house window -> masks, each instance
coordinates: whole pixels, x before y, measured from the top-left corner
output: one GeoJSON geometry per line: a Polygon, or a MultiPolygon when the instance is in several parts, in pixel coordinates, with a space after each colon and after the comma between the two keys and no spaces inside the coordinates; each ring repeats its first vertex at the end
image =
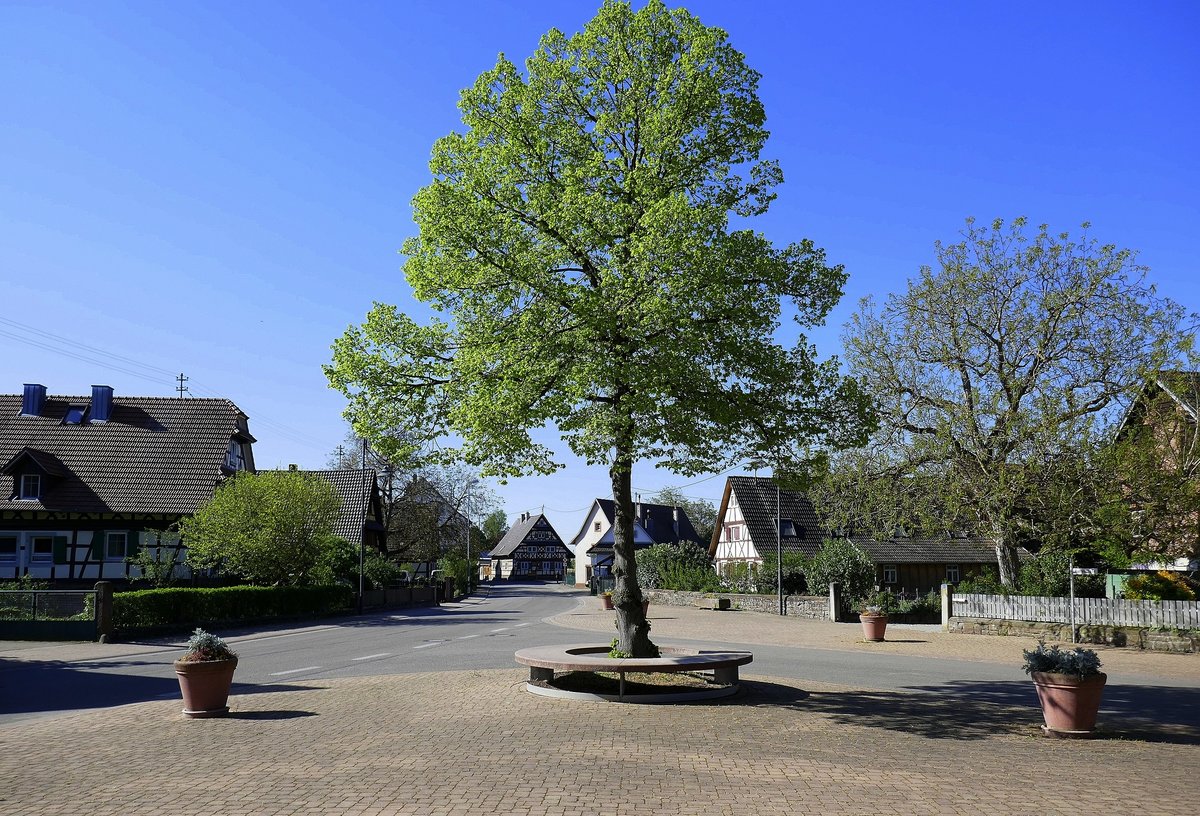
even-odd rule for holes
{"type": "Polygon", "coordinates": [[[22,500],[36,500],[40,498],[41,494],[41,478],[40,474],[31,474],[27,473],[20,476],[19,492],[18,498],[22,500]]]}
{"type": "Polygon", "coordinates": [[[949,564],[946,568],[946,581],[949,583],[958,583],[960,580],[960,569],[958,564],[949,564]]]}
{"type": "Polygon", "coordinates": [[[601,530],[601,522],[597,520],[594,524],[594,531],[596,532],[600,532],[601,530]]]}
{"type": "Polygon", "coordinates": [[[792,519],[788,518],[782,518],[780,521],[780,534],[782,538],[793,538],[798,537],[797,530],[792,519]]]}
{"type": "Polygon", "coordinates": [[[242,444],[236,439],[231,439],[227,450],[226,463],[227,468],[237,471],[245,470],[245,462],[242,444]]]}
{"type": "Polygon", "coordinates": [[[0,562],[9,561],[15,561],[17,554],[18,540],[16,536],[5,535],[0,537],[0,562]]]}
{"type": "Polygon", "coordinates": [[[883,583],[891,585],[898,583],[898,567],[894,564],[883,565],[883,583]]]}
{"type": "Polygon", "coordinates": [[[40,562],[48,562],[52,560],[53,554],[53,536],[34,536],[30,538],[31,546],[31,557],[33,561],[40,562]]]}
{"type": "Polygon", "coordinates": [[[105,559],[110,561],[117,560],[124,560],[127,554],[128,534],[124,532],[107,532],[105,535],[105,559]]]}

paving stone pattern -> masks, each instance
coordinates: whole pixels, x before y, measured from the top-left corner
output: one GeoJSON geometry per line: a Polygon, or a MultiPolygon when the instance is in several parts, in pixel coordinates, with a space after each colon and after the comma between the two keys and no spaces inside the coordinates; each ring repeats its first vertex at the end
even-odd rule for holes
{"type": "Polygon", "coordinates": [[[746,693],[725,703],[688,706],[658,706],[582,703],[537,697],[523,691],[524,668],[291,683],[281,690],[235,695],[228,720],[185,720],[176,699],[24,721],[0,729],[0,813],[153,816],[164,814],[344,814],[348,816],[488,814],[590,816],[597,814],[778,814],[788,813],[1065,814],[1138,811],[1157,814],[1194,813],[1191,779],[1200,759],[1193,737],[1061,742],[1036,735],[1037,710],[968,703],[931,695],[891,693],[749,675],[746,693]]]}

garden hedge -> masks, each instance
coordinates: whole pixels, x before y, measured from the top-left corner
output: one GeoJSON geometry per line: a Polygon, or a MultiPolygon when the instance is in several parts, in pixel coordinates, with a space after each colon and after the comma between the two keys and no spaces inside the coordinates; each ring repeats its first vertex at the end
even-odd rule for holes
{"type": "Polygon", "coordinates": [[[176,628],[200,625],[244,623],[274,619],[318,616],[348,610],[353,606],[354,596],[351,587],[343,585],[332,586],[282,587],[242,586],[215,588],[164,588],[115,593],[113,599],[113,623],[116,631],[176,628]]]}

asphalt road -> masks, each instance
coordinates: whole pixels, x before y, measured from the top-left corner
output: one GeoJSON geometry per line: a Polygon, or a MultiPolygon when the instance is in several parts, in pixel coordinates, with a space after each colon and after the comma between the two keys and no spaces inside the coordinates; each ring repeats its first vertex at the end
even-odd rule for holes
{"type": "MultiPolygon", "coordinates": [[[[495,584],[462,603],[337,619],[313,625],[221,632],[241,656],[233,691],[236,695],[280,689],[293,682],[357,676],[515,667],[513,652],[530,645],[594,641],[596,635],[543,622],[575,607],[580,591],[560,585],[495,584]]],[[[179,638],[103,646],[72,644],[38,649],[39,660],[16,660],[0,652],[0,723],[65,711],[176,697],[179,689],[171,664],[180,653],[179,638]],[[102,650],[104,657],[87,657],[102,650]]],[[[1037,705],[1031,684],[1018,667],[995,663],[790,647],[754,645],[754,662],[743,672],[891,691],[914,691],[1020,705],[1037,705]]],[[[1118,715],[1200,726],[1200,691],[1193,685],[1133,676],[1111,676],[1103,710],[1118,715]]],[[[746,648],[740,644],[705,641],[705,645],[729,649],[746,648]]]]}

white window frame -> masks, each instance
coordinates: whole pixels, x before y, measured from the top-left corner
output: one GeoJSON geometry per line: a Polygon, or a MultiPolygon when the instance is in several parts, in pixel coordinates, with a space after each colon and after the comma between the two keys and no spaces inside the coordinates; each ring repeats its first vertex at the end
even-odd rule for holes
{"type": "Polygon", "coordinates": [[[129,533],[122,531],[106,531],[104,534],[104,560],[112,562],[119,561],[124,561],[127,556],[129,549],[129,533]],[[119,555],[114,555],[112,549],[115,540],[118,536],[122,539],[121,551],[119,555]]]}
{"type": "Polygon", "coordinates": [[[41,475],[36,473],[22,473],[19,478],[18,493],[17,500],[37,500],[41,498],[42,482],[41,475]]]}
{"type": "Polygon", "coordinates": [[[961,580],[961,572],[959,564],[946,564],[946,579],[947,583],[958,584],[961,580]]]}
{"type": "Polygon", "coordinates": [[[29,559],[31,563],[52,563],[53,557],[54,534],[39,534],[30,534],[27,539],[28,545],[29,559]],[[38,553],[38,544],[39,540],[44,540],[49,543],[47,550],[43,553],[38,553]]]}
{"type": "Polygon", "coordinates": [[[894,585],[898,583],[898,564],[886,564],[882,566],[883,576],[883,583],[886,585],[894,585]]]}

